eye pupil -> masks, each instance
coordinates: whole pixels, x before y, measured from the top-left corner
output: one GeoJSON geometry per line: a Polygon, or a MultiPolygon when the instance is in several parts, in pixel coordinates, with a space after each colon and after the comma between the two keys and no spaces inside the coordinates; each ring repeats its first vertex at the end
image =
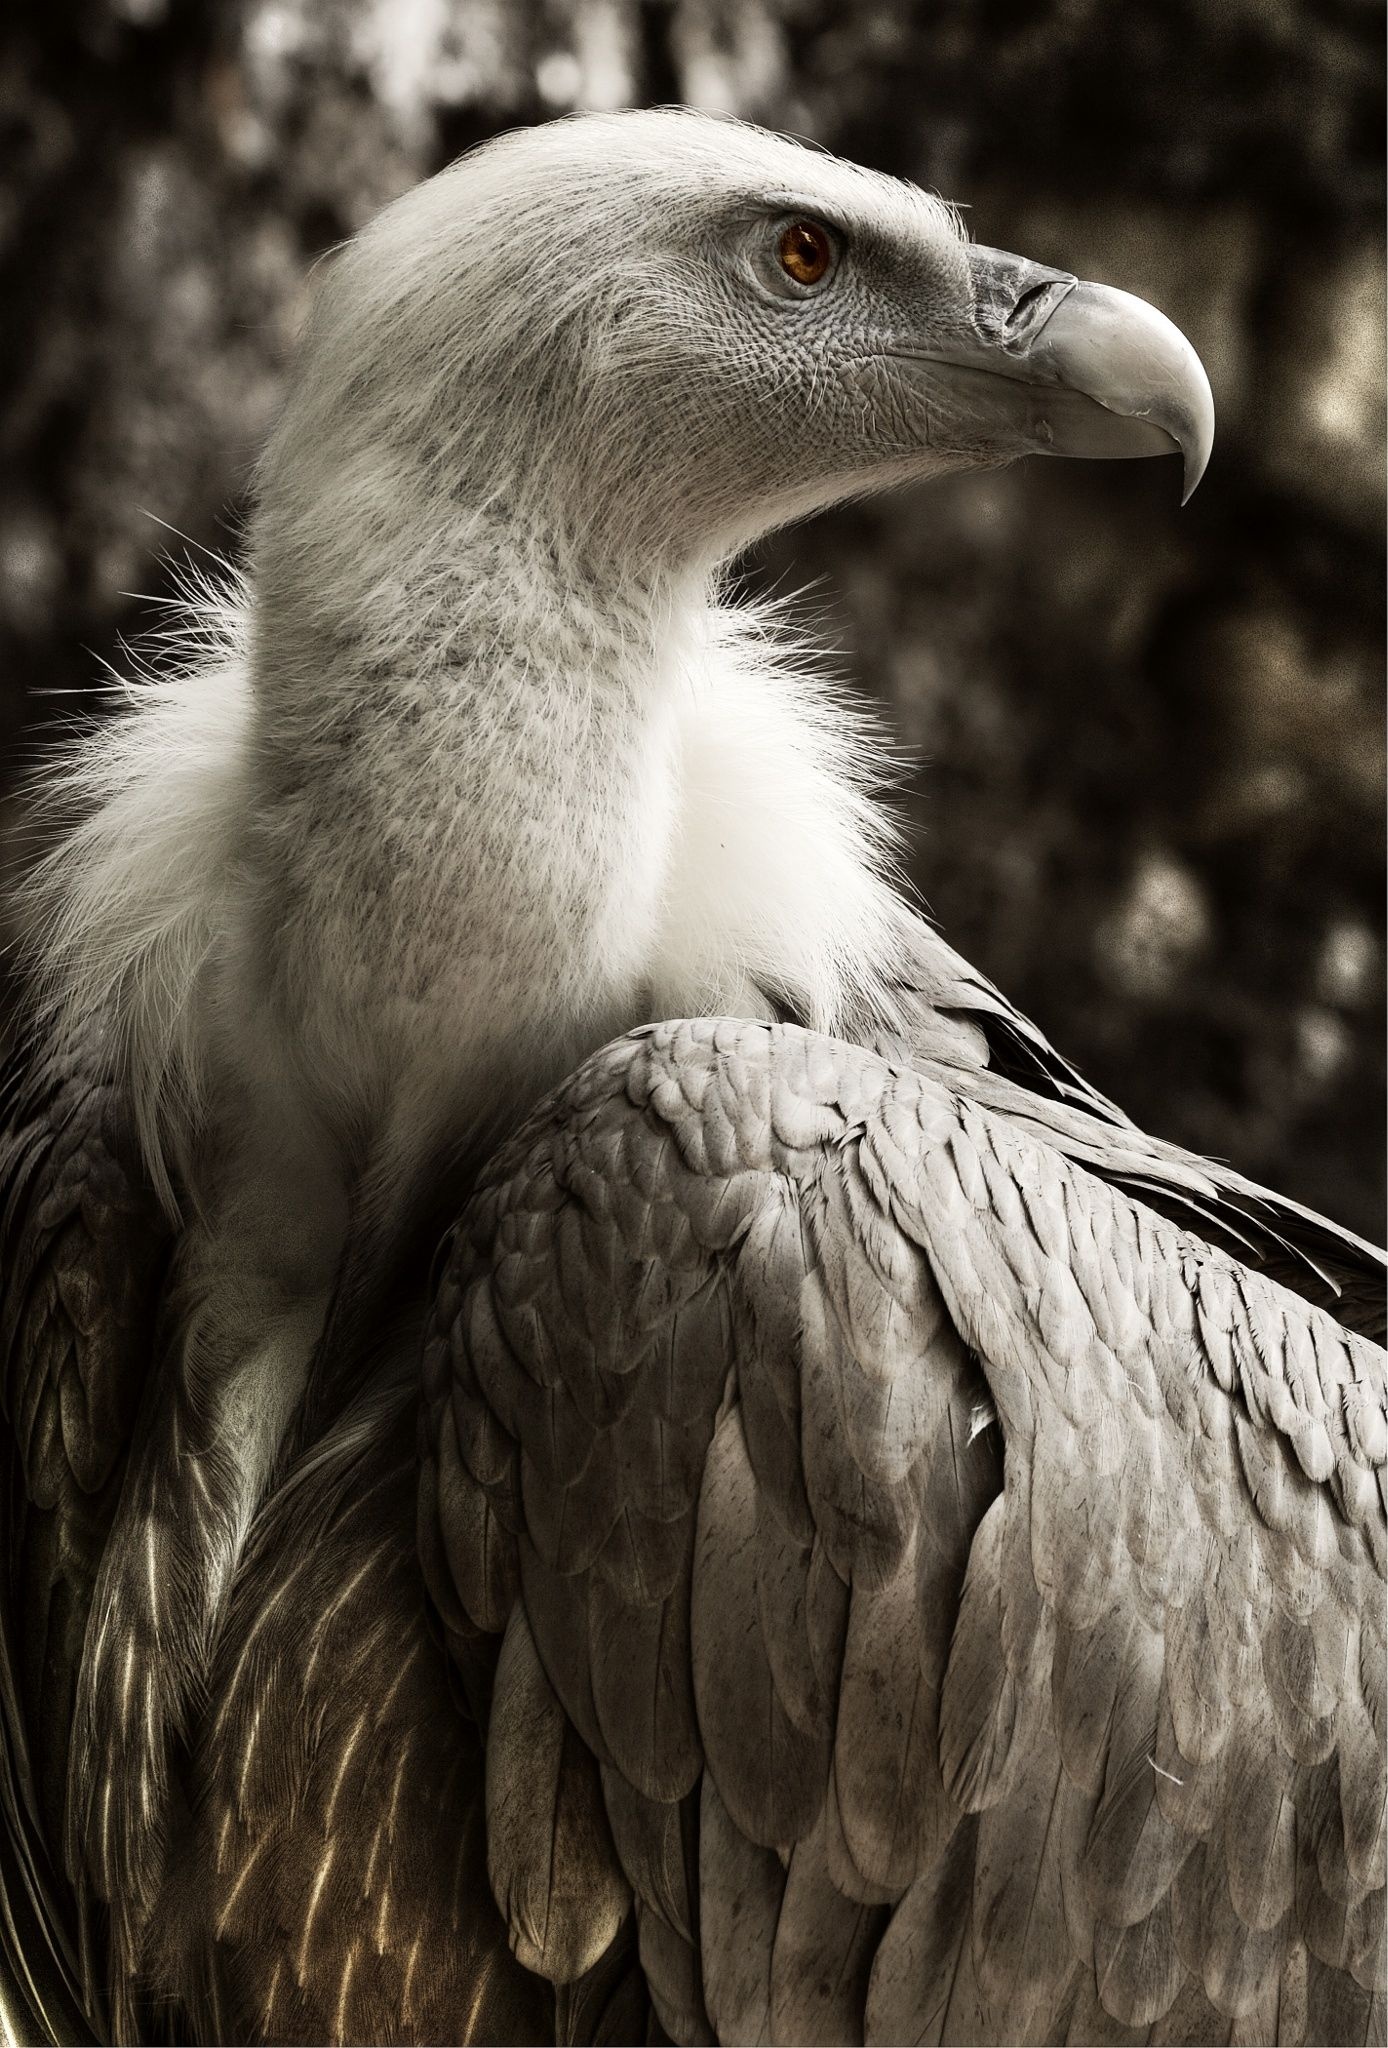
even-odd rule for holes
{"type": "Polygon", "coordinates": [[[802,285],[809,286],[820,282],[829,270],[832,258],[832,246],[827,232],[815,222],[798,221],[785,228],[780,237],[778,253],[781,266],[788,276],[802,285]]]}

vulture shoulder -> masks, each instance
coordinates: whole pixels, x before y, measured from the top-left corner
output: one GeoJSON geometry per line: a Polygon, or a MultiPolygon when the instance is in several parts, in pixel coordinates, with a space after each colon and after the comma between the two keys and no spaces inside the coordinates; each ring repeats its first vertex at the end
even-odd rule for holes
{"type": "Polygon", "coordinates": [[[595,1056],[496,1159],[466,1212],[442,1277],[425,1355],[419,1538],[426,1576],[461,1670],[481,1635],[500,1639],[484,1768],[488,1874],[517,1957],[560,1982],[602,1957],[633,1901],[639,1951],[659,2021],[677,2039],[802,2041],[1375,2041],[1384,2027],[1385,1359],[1373,1345],[1101,1176],[1050,1128],[955,1088],[948,1064],[914,1069],[794,1028],[722,1021],[653,1027],[595,1056]]]}
{"type": "Polygon", "coordinates": [[[65,1053],[25,1046],[5,1073],[0,1134],[0,1428],[3,1432],[6,1544],[0,1576],[0,1666],[5,1732],[0,1891],[0,2016],[11,2040],[84,2040],[101,2007],[91,1968],[92,1931],[76,1912],[60,1871],[69,1745],[80,1656],[95,1580],[113,1516],[136,1414],[154,1356],[156,1317],[172,1234],[146,1179],[120,1097],[106,1076],[100,1046],[91,1042],[65,1053]]]}
{"type": "Polygon", "coordinates": [[[905,1032],[873,1041],[884,1056],[940,1074],[978,1102],[1023,1128],[1236,1258],[1328,1310],[1349,1328],[1382,1341],[1388,1328],[1388,1264],[1383,1251],[1326,1217],[1246,1179],[1230,1167],[1149,1135],[1065,1061],[1032,1022],[929,927],[920,922],[905,984],[899,992],[908,1022],[905,1032]]]}

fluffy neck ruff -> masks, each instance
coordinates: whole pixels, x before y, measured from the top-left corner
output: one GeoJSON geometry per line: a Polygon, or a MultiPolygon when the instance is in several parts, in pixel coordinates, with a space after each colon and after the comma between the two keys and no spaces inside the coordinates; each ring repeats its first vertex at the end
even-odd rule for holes
{"type": "Polygon", "coordinates": [[[468,1118],[484,1095],[522,1109],[590,1047],[651,1015],[785,1010],[817,1028],[853,1035],[893,1021],[893,985],[912,916],[891,886],[892,827],[870,793],[891,775],[882,739],[767,612],[721,607],[700,578],[582,582],[545,541],[517,547],[514,526],[454,503],[450,524],[419,557],[377,566],[374,611],[344,568],[350,603],[330,617],[319,578],[312,608],[237,585],[191,593],[194,631],[179,660],[131,677],[126,706],[61,763],[46,793],[73,820],[30,886],[34,954],[46,1003],[67,1033],[102,1022],[160,1188],[195,1178],[200,1135],[229,1089],[261,1086],[303,1097],[349,1152],[390,1124],[407,1156],[418,1132],[468,1118]]]}

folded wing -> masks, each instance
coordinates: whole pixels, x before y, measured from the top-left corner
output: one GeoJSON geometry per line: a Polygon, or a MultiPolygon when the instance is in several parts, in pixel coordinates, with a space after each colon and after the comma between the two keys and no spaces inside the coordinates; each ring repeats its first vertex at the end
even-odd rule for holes
{"type": "Polygon", "coordinates": [[[488,1745],[488,1857],[492,1887],[522,1960],[560,1982],[595,1962],[632,1908],[656,2012],[677,2040],[1372,2040],[1383,2033],[1385,1406],[1384,1354],[1303,1300],[1180,1229],[1025,1127],[932,1076],[790,1027],[713,1022],[664,1026],[606,1049],[501,1154],[467,1213],[442,1279],[426,1363],[420,1539],[429,1584],[465,1677],[479,1636],[501,1636],[488,1745]]]}
{"type": "Polygon", "coordinates": [[[76,1679],[95,1579],[114,1512],[139,1403],[154,1355],[156,1316],[172,1233],[145,1179],[118,1094],[107,1078],[100,1045],[90,1041],[63,1052],[28,1045],[9,1065],[0,1094],[0,1432],[5,1462],[6,1547],[0,1585],[0,1704],[4,1707],[0,1807],[0,2030],[18,2041],[82,2040],[104,2005],[103,1971],[93,1961],[94,1932],[64,1881],[61,1857],[76,1679]]]}

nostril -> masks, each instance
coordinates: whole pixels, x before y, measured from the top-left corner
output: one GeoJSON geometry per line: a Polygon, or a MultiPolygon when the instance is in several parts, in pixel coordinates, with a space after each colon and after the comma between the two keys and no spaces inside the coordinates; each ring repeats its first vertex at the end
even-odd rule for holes
{"type": "Polygon", "coordinates": [[[1003,323],[1002,334],[1005,343],[1014,343],[1028,339],[1048,320],[1060,302],[1073,287],[1074,280],[1050,278],[1031,285],[1017,296],[1003,323]]]}
{"type": "Polygon", "coordinates": [[[1077,282],[1072,274],[1001,251],[974,245],[968,250],[974,289],[974,316],[979,337],[986,344],[1014,355],[1022,354],[1077,282]]]}
{"type": "Polygon", "coordinates": [[[1052,286],[1048,280],[1036,284],[1025,290],[1018,296],[1004,324],[1009,328],[1018,325],[1025,317],[1029,309],[1051,292],[1052,286]]]}

